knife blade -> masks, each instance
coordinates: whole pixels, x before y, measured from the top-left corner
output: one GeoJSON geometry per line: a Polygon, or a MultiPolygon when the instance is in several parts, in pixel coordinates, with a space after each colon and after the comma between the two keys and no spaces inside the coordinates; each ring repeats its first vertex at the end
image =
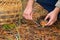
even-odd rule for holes
{"type": "Polygon", "coordinates": [[[33,20],[33,21],[36,25],[40,27],[41,25],[40,24],[33,20]]]}

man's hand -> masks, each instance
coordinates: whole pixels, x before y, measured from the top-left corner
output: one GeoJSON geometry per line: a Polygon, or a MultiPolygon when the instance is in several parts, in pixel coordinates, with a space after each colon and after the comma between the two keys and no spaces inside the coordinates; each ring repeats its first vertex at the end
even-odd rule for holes
{"type": "Polygon", "coordinates": [[[25,9],[23,15],[24,18],[27,19],[32,20],[32,8],[34,1],[35,0],[29,0],[25,9]]]}
{"type": "Polygon", "coordinates": [[[51,12],[46,16],[45,20],[47,20],[49,17],[49,20],[47,24],[46,25],[46,26],[50,26],[51,25],[55,22],[57,21],[57,14],[53,11],[51,12]]]}
{"type": "Polygon", "coordinates": [[[47,24],[46,25],[46,26],[50,26],[51,25],[57,21],[57,16],[60,10],[60,8],[56,7],[53,11],[48,14],[45,19],[46,21],[49,17],[49,20],[47,24]]]}
{"type": "Polygon", "coordinates": [[[26,19],[32,20],[32,7],[26,7],[26,8],[23,14],[23,17],[26,19]]]}

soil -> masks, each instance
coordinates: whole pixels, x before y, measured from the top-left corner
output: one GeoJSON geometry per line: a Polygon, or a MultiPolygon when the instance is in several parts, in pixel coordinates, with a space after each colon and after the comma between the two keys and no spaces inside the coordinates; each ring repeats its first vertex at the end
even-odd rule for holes
{"type": "MultiPolygon", "coordinates": [[[[28,20],[22,17],[20,20],[21,21],[21,25],[19,27],[18,26],[16,27],[17,28],[17,30],[16,29],[12,29],[12,30],[4,30],[4,29],[2,29],[2,27],[0,28],[0,40],[18,40],[16,39],[16,34],[19,33],[19,35],[20,37],[17,38],[21,38],[19,40],[60,40],[60,19],[59,19],[55,22],[56,23],[50,26],[44,26],[45,25],[45,21],[44,21],[45,16],[47,15],[48,11],[43,8],[42,6],[35,2],[33,6],[33,20],[38,23],[40,26],[39,26],[31,20],[28,20]],[[43,27],[44,26],[44,27],[43,27]],[[18,31],[18,32],[17,32],[18,31]]],[[[24,6],[23,7],[24,8],[23,11],[23,12],[26,6],[26,2],[27,2],[27,0],[25,1],[25,0],[22,0],[24,6]]]]}
{"type": "Polygon", "coordinates": [[[60,40],[60,19],[57,20],[57,22],[54,22],[56,23],[50,26],[44,26],[45,24],[44,19],[48,12],[48,11],[43,8],[42,6],[35,2],[33,9],[33,17],[34,21],[35,21],[40,24],[40,26],[36,25],[32,20],[27,20],[23,18],[21,20],[21,25],[19,29],[21,40],[60,40]],[[42,27],[43,24],[44,27],[42,27]]]}

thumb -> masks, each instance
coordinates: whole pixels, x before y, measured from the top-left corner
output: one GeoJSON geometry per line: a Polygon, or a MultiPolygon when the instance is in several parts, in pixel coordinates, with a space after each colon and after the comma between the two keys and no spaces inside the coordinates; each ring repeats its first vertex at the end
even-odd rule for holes
{"type": "Polygon", "coordinates": [[[31,20],[33,20],[33,17],[32,19],[33,12],[31,12],[30,17],[31,15],[31,20]]]}
{"type": "Polygon", "coordinates": [[[45,18],[46,21],[49,17],[49,16],[48,14],[45,18]]]}

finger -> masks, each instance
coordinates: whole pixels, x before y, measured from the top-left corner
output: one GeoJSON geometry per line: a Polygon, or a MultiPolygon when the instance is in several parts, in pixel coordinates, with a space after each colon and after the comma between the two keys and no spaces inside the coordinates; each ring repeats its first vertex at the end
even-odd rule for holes
{"type": "Polygon", "coordinates": [[[32,12],[28,15],[28,19],[31,20],[32,20],[32,12]]]}
{"type": "Polygon", "coordinates": [[[48,14],[45,18],[46,21],[49,17],[49,16],[48,14]]]}
{"type": "Polygon", "coordinates": [[[30,17],[32,16],[28,14],[24,16],[26,17],[25,18],[29,20],[33,19],[30,17]]]}
{"type": "Polygon", "coordinates": [[[28,17],[30,21],[32,18],[31,19],[31,14],[27,16],[30,16],[28,17]]]}
{"type": "Polygon", "coordinates": [[[52,22],[48,25],[52,25],[55,21],[56,23],[56,20],[52,20],[52,22]]]}
{"type": "Polygon", "coordinates": [[[28,18],[30,20],[32,20],[32,16],[30,14],[28,18]]]}
{"type": "Polygon", "coordinates": [[[27,14],[23,13],[23,17],[27,16],[25,15],[27,14]]]}
{"type": "Polygon", "coordinates": [[[23,17],[26,19],[28,19],[28,17],[26,16],[23,17]]]}
{"type": "Polygon", "coordinates": [[[31,14],[31,20],[33,20],[32,15],[33,15],[33,11],[31,14]]]}
{"type": "Polygon", "coordinates": [[[53,24],[54,22],[53,20],[49,25],[49,26],[53,24]]]}
{"type": "Polygon", "coordinates": [[[46,26],[50,26],[49,25],[52,21],[52,19],[50,19],[48,23],[47,22],[46,26]]]}
{"type": "Polygon", "coordinates": [[[23,14],[23,17],[26,19],[28,19],[28,15],[27,14],[23,14]]]}

